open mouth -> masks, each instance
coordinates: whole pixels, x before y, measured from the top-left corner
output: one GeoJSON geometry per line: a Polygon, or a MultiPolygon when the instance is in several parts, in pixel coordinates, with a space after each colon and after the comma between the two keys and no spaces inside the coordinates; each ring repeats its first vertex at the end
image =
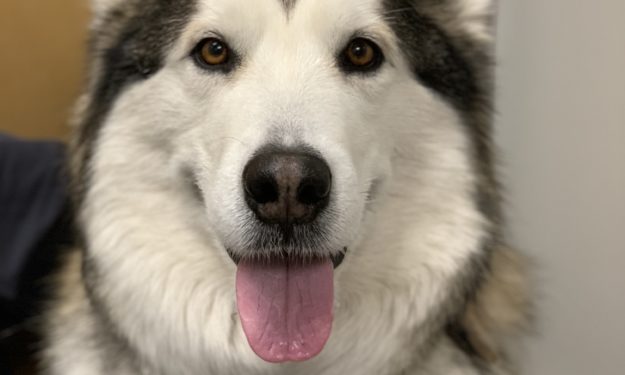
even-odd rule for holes
{"type": "Polygon", "coordinates": [[[263,360],[274,363],[307,360],[319,354],[327,342],[332,328],[334,295],[333,290],[333,270],[340,265],[344,259],[345,251],[335,256],[309,259],[293,256],[278,256],[267,259],[238,259],[228,252],[237,264],[236,287],[237,305],[243,329],[252,350],[263,360]]]}
{"type": "Polygon", "coordinates": [[[252,350],[261,358],[272,363],[308,360],[321,352],[329,337],[332,326],[334,297],[334,269],[340,265],[344,258],[345,250],[333,256],[324,251],[324,227],[328,227],[327,209],[332,199],[332,172],[329,165],[319,153],[304,145],[288,148],[269,144],[256,152],[245,165],[241,176],[245,201],[249,209],[251,227],[246,232],[249,237],[246,242],[255,244],[253,250],[247,249],[249,255],[239,257],[232,251],[227,252],[237,265],[236,282],[237,307],[244,332],[252,350]],[[312,253],[303,249],[315,249],[312,253]]]}

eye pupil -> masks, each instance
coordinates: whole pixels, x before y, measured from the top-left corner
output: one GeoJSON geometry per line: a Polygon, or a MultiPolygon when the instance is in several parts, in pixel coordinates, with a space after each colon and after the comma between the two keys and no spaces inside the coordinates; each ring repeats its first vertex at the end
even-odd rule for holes
{"type": "Polygon", "coordinates": [[[217,56],[221,55],[224,51],[224,47],[220,42],[216,41],[212,41],[209,46],[209,50],[212,55],[217,56]]]}
{"type": "Polygon", "coordinates": [[[363,42],[353,42],[351,50],[352,54],[356,57],[362,58],[362,57],[366,56],[367,50],[367,46],[363,44],[361,43],[363,42]]]}

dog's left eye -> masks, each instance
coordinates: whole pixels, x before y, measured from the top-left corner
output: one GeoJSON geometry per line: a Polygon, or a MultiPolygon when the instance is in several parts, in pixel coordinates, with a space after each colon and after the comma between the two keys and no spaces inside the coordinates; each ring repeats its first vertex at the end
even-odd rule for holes
{"type": "Polygon", "coordinates": [[[339,61],[342,69],[347,72],[371,72],[377,70],[382,64],[384,57],[379,46],[369,39],[361,38],[357,38],[352,40],[342,52],[339,61]]]}

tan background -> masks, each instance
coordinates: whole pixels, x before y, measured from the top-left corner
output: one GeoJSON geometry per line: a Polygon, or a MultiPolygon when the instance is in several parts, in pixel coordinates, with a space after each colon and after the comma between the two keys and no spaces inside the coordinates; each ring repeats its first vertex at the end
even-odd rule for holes
{"type": "Polygon", "coordinates": [[[30,138],[49,138],[66,139],[68,132],[67,120],[74,100],[79,92],[83,78],[83,66],[88,14],[88,0],[0,0],[0,131],[30,138]]]}

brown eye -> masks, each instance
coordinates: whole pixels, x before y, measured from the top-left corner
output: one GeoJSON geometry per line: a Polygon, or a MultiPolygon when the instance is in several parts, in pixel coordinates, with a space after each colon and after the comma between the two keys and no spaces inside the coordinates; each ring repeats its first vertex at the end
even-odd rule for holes
{"type": "Polygon", "coordinates": [[[213,66],[222,65],[228,62],[229,56],[229,52],[228,48],[226,44],[220,40],[215,38],[209,38],[202,41],[198,47],[199,47],[197,54],[202,63],[213,66]]]}
{"type": "Polygon", "coordinates": [[[364,66],[369,64],[374,60],[375,54],[372,46],[363,39],[358,39],[351,42],[346,52],[347,56],[349,60],[353,65],[360,66],[364,66]]]}
{"type": "Polygon", "coordinates": [[[356,38],[349,43],[347,47],[343,52],[342,63],[343,68],[348,71],[361,71],[368,72],[376,69],[381,65],[383,58],[380,48],[373,42],[367,39],[361,38],[356,38]]]}

